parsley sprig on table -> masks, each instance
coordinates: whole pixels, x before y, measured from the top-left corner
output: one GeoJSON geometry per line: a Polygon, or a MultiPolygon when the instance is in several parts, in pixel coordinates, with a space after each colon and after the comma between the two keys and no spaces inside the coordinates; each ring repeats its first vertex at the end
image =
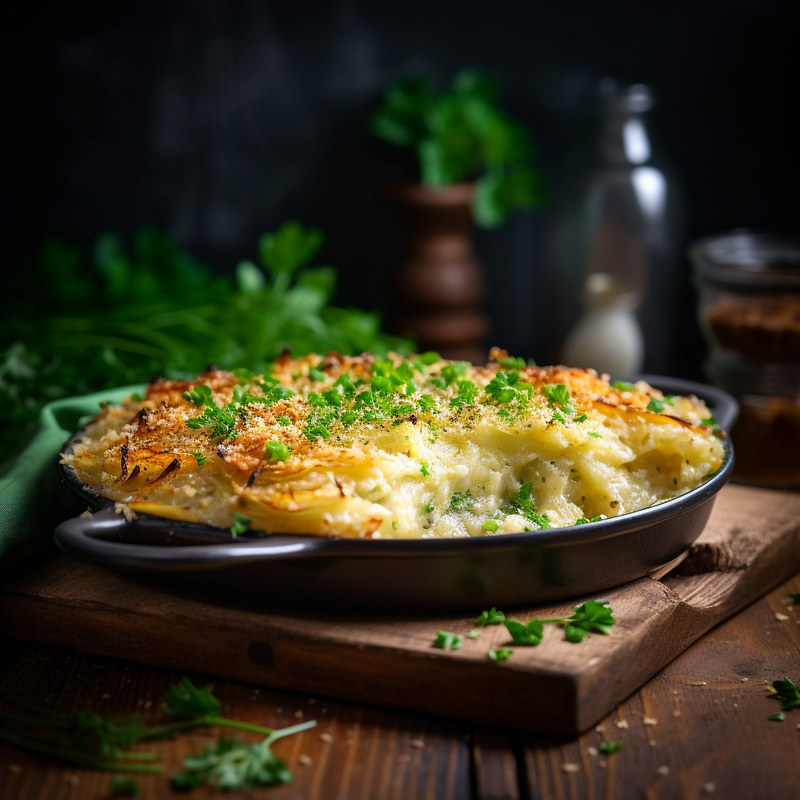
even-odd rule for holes
{"type": "Polygon", "coordinates": [[[574,607],[574,613],[567,617],[541,620],[534,618],[525,623],[515,620],[506,620],[504,624],[515,643],[523,645],[534,646],[541,642],[545,623],[562,625],[565,629],[565,638],[572,643],[580,643],[588,633],[593,632],[608,635],[615,622],[612,611],[606,600],[591,600],[574,607]]]}
{"type": "MultiPolygon", "coordinates": [[[[0,714],[0,741],[40,755],[49,756],[75,766],[98,770],[133,773],[163,773],[163,767],[154,753],[130,750],[134,745],[141,742],[171,737],[184,731],[200,727],[219,726],[256,733],[266,737],[260,744],[251,746],[259,749],[266,764],[269,745],[277,739],[315,727],[315,720],[278,730],[231,719],[221,716],[221,701],[212,694],[213,686],[198,687],[185,677],[163,695],[162,712],[176,720],[156,726],[145,726],[138,715],[102,717],[86,707],[69,716],[19,700],[13,702],[20,708],[37,714],[0,714]]],[[[267,784],[242,783],[238,788],[267,784]]]]}
{"type": "Polygon", "coordinates": [[[800,708],[800,687],[794,684],[792,680],[785,676],[781,679],[775,680],[768,689],[782,702],[782,711],[774,713],[768,717],[771,720],[784,721],[786,712],[796,708],[800,708]]]}

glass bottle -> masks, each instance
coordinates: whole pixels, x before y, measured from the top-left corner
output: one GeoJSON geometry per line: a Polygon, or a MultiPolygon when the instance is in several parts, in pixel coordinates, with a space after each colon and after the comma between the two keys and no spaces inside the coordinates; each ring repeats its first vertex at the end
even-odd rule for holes
{"type": "Polygon", "coordinates": [[[615,81],[606,78],[599,84],[597,113],[589,145],[556,202],[545,262],[549,316],[547,325],[549,357],[577,367],[593,367],[599,371],[635,373],[643,368],[654,373],[669,371],[669,331],[673,324],[676,259],[679,252],[678,209],[673,183],[654,162],[650,137],[643,117],[653,104],[651,89],[641,84],[620,88],[615,81]]]}

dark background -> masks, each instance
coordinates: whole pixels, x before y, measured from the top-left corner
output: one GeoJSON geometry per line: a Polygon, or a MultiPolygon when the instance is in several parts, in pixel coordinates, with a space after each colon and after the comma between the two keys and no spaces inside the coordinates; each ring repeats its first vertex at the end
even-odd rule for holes
{"type": "MultiPolygon", "coordinates": [[[[677,3],[657,2],[365,2],[229,2],[165,0],[160,3],[24,3],[3,27],[3,120],[4,188],[0,221],[6,267],[19,273],[38,244],[50,234],[87,246],[101,229],[129,234],[147,222],[169,230],[183,246],[219,271],[231,271],[240,258],[253,256],[257,235],[294,217],[327,233],[322,259],[340,269],[339,303],[381,308],[385,274],[396,253],[397,233],[380,200],[379,186],[391,173],[385,150],[367,134],[367,120],[388,80],[420,71],[442,81],[463,65],[491,69],[502,80],[506,108],[530,126],[539,147],[538,162],[555,194],[566,162],[577,144],[591,90],[604,75],[652,85],[658,104],[649,116],[655,147],[671,162],[685,198],[685,239],[743,225],[797,231],[800,219],[797,30],[788,1],[677,3]]],[[[501,231],[478,234],[478,248],[491,284],[492,340],[521,355],[542,359],[544,245],[550,220],[547,206],[531,213],[518,213],[501,231]]],[[[684,258],[676,266],[683,291],[675,310],[676,334],[669,371],[696,377],[703,348],[693,320],[694,301],[684,258]]]]}

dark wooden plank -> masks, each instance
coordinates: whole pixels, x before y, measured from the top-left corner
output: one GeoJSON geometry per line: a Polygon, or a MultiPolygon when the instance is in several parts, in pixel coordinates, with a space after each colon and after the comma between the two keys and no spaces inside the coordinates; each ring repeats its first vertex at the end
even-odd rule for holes
{"type": "Polygon", "coordinates": [[[800,683],[800,608],[792,607],[786,594],[800,591],[799,574],[754,605],[710,631],[589,732],[575,740],[560,741],[529,737],[525,741],[525,763],[529,797],[533,800],[566,800],[570,798],[646,798],[654,800],[712,797],[745,799],[796,800],[800,793],[797,765],[800,761],[800,711],[788,712],[784,723],[767,720],[781,705],[766,692],[767,683],[786,674],[800,683]],[[606,758],[595,751],[602,740],[622,740],[624,749],[606,758]]]}
{"type": "MultiPolygon", "coordinates": [[[[292,613],[229,600],[211,600],[199,593],[173,589],[168,584],[117,574],[61,556],[0,590],[0,629],[9,635],[101,655],[113,655],[172,669],[203,671],[246,682],[443,715],[464,720],[567,735],[587,730],[704,632],[800,568],[800,495],[730,485],[722,492],[707,528],[676,573],[658,581],[647,578],[607,592],[618,621],[610,636],[588,636],[579,647],[566,642],[561,631],[551,628],[538,648],[516,648],[512,660],[501,664],[488,660],[487,649],[508,643],[507,632],[500,626],[485,630],[478,639],[465,639],[463,649],[452,652],[431,648],[435,630],[442,628],[466,635],[473,623],[467,616],[388,618],[292,613]],[[519,714],[520,703],[528,708],[528,714],[519,714]]],[[[570,612],[572,602],[512,613],[516,618],[564,616],[570,612]]]]}
{"type": "MultiPolygon", "coordinates": [[[[268,727],[282,727],[302,720],[317,719],[317,728],[275,744],[275,751],[286,760],[295,777],[292,785],[270,788],[269,797],[278,800],[297,798],[312,800],[431,800],[469,797],[470,772],[468,735],[465,728],[443,720],[373,709],[225,681],[215,681],[215,693],[221,698],[225,715],[268,727]]],[[[21,697],[69,713],[88,703],[98,712],[123,714],[139,712],[148,724],[159,719],[158,705],[165,690],[179,679],[181,674],[109,660],[102,660],[5,640],[0,643],[0,698],[21,697]]],[[[0,743],[0,799],[27,800],[106,797],[110,775],[66,766],[21,751],[0,743]]],[[[167,777],[181,766],[182,758],[217,738],[221,729],[191,732],[178,739],[137,746],[163,755],[165,776],[138,776],[144,798],[175,798],[167,777]]],[[[230,793],[203,792],[204,798],[231,798],[230,793]]],[[[258,740],[255,735],[232,733],[248,740],[258,740]]],[[[199,683],[208,678],[192,675],[199,683]]]]}

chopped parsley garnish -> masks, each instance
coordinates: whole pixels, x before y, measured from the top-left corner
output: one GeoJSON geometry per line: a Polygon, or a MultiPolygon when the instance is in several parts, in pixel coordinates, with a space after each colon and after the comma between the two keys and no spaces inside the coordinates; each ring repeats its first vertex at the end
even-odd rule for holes
{"type": "Polygon", "coordinates": [[[243,534],[249,530],[252,520],[249,516],[242,514],[238,512],[234,512],[234,522],[230,529],[233,537],[243,534]]]}
{"type": "Polygon", "coordinates": [[[598,749],[601,753],[608,754],[614,753],[618,751],[623,748],[624,744],[620,741],[604,741],[599,743],[598,749]]]}
{"type": "Polygon", "coordinates": [[[277,417],[276,421],[283,427],[289,426],[292,422],[291,418],[286,415],[281,415],[277,417]]]}
{"type": "Polygon", "coordinates": [[[450,406],[455,407],[462,407],[473,403],[479,391],[473,382],[465,379],[459,379],[456,384],[459,393],[450,402],[450,406]]]}
{"type": "Polygon", "coordinates": [[[527,623],[523,623],[516,620],[506,620],[504,624],[515,643],[520,645],[529,646],[535,646],[540,643],[543,635],[543,625],[538,619],[534,618],[527,623]]]}
{"type": "Polygon", "coordinates": [[[494,661],[507,661],[513,655],[514,651],[511,649],[490,649],[487,654],[490,659],[494,661]]]}
{"type": "Polygon", "coordinates": [[[588,430],[587,435],[592,437],[595,438],[602,438],[602,436],[598,433],[594,431],[589,431],[588,430]]]}
{"type": "Polygon", "coordinates": [[[503,612],[497,610],[494,606],[489,610],[483,611],[476,619],[473,623],[477,626],[498,625],[505,620],[505,616],[503,612]]]}
{"type": "Polygon", "coordinates": [[[327,378],[326,373],[316,368],[313,367],[308,370],[308,376],[309,380],[317,382],[324,382],[327,378]]]}
{"type": "Polygon", "coordinates": [[[776,712],[772,714],[768,717],[768,720],[773,721],[785,721],[785,712],[781,711],[782,712],[776,712]]]}
{"type": "Polygon", "coordinates": [[[437,405],[436,400],[432,396],[428,394],[424,394],[419,397],[417,402],[421,411],[425,413],[431,412],[436,409],[437,405]]]}
{"type": "Polygon", "coordinates": [[[550,523],[547,516],[539,514],[532,498],[532,482],[527,482],[520,487],[519,493],[515,496],[509,498],[508,503],[515,513],[519,513],[538,527],[531,529],[525,529],[533,531],[541,529],[550,529],[550,523]]]}
{"type": "Polygon", "coordinates": [[[284,442],[271,441],[266,443],[266,450],[265,455],[268,461],[277,461],[284,462],[290,457],[291,450],[284,442]]]}
{"type": "Polygon", "coordinates": [[[211,437],[231,436],[236,426],[240,409],[232,403],[220,408],[214,405],[208,405],[202,415],[198,417],[187,419],[186,423],[188,427],[195,429],[206,427],[211,429],[210,433],[211,437]]]}
{"type": "Polygon", "coordinates": [[[557,403],[563,407],[567,407],[570,405],[571,395],[565,384],[546,384],[541,387],[542,394],[552,403],[557,403]]]}
{"type": "Polygon", "coordinates": [[[467,636],[471,639],[475,639],[479,637],[481,633],[481,629],[476,628],[471,630],[470,631],[467,636]]]}
{"type": "Polygon", "coordinates": [[[584,413],[581,414],[573,418],[573,422],[580,423],[585,422],[588,418],[588,416],[584,413]]]}
{"type": "Polygon", "coordinates": [[[663,413],[664,409],[664,402],[654,397],[650,399],[650,400],[647,406],[647,410],[657,414],[663,413]]]}
{"type": "Polygon", "coordinates": [[[788,596],[792,601],[796,603],[800,603],[800,593],[789,593],[788,596]]]}
{"type": "Polygon", "coordinates": [[[716,422],[715,417],[711,416],[709,417],[701,420],[701,425],[704,426],[716,426],[716,422]]]}
{"type": "Polygon", "coordinates": [[[498,363],[503,369],[510,370],[523,370],[527,365],[525,359],[518,357],[506,357],[500,359],[498,363]]]}
{"type": "Polygon", "coordinates": [[[429,467],[428,463],[425,461],[420,461],[420,471],[423,476],[427,477],[433,474],[429,467]]]}
{"type": "Polygon", "coordinates": [[[427,504],[423,506],[423,509],[426,514],[430,514],[433,513],[434,509],[434,505],[432,504],[427,504]]]}
{"type": "Polygon", "coordinates": [[[143,401],[143,397],[139,392],[135,392],[130,395],[130,399],[134,402],[141,402],[143,401]]]}
{"type": "Polygon", "coordinates": [[[621,392],[629,392],[634,391],[635,385],[629,382],[621,380],[617,380],[612,382],[611,386],[615,389],[621,392]]]}
{"type": "Polygon", "coordinates": [[[416,359],[417,362],[425,366],[429,366],[442,359],[438,352],[430,351],[426,352],[418,355],[416,359]]]}
{"type": "Polygon", "coordinates": [[[498,521],[489,519],[483,522],[481,529],[484,532],[495,532],[499,529],[498,521]]]}
{"type": "Polygon", "coordinates": [[[450,501],[448,511],[470,511],[474,504],[474,499],[469,490],[466,492],[454,492],[450,501]]]}
{"type": "Polygon", "coordinates": [[[591,518],[582,517],[576,520],[575,525],[579,525],[586,524],[593,522],[601,521],[605,518],[604,515],[596,515],[591,518]]]}
{"type": "Polygon", "coordinates": [[[210,405],[212,402],[212,389],[207,385],[201,384],[183,393],[184,398],[198,407],[202,407],[204,405],[210,405]]]}
{"type": "Polygon", "coordinates": [[[207,458],[202,452],[198,451],[193,451],[192,453],[198,465],[201,466],[205,465],[207,462],[207,458]]]}
{"type": "Polygon", "coordinates": [[[777,680],[772,683],[772,687],[775,691],[776,696],[781,699],[783,710],[788,711],[796,708],[800,708],[800,689],[785,675],[782,679],[777,680]]]}
{"type": "Polygon", "coordinates": [[[532,647],[538,645],[543,637],[543,624],[557,624],[565,627],[565,638],[570,642],[579,644],[589,632],[608,634],[615,623],[611,609],[608,605],[608,601],[590,601],[575,607],[573,614],[568,617],[540,620],[534,618],[525,623],[514,620],[506,620],[504,624],[515,643],[532,647]]]}
{"type": "Polygon", "coordinates": [[[432,646],[436,648],[448,650],[456,650],[461,648],[463,640],[462,636],[448,631],[438,630],[432,646]]]}

